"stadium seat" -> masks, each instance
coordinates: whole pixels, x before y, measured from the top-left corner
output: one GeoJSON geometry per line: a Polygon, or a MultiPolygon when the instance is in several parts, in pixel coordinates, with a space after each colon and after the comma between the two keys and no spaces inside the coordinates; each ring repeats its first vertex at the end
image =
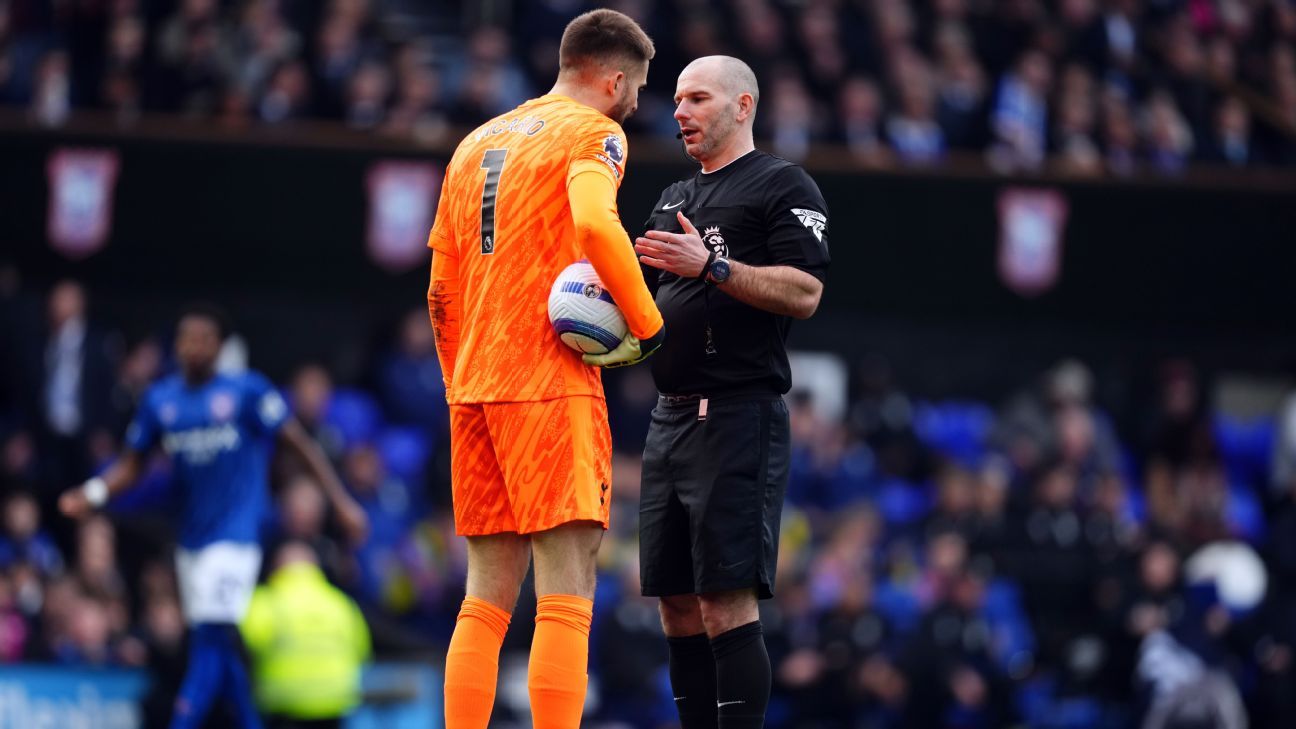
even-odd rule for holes
{"type": "Polygon", "coordinates": [[[349,447],[358,443],[370,441],[375,437],[383,423],[382,412],[375,398],[363,391],[355,389],[337,389],[333,395],[326,409],[325,422],[338,433],[344,447],[349,447]]]}
{"type": "Polygon", "coordinates": [[[390,426],[380,432],[374,442],[389,471],[394,474],[410,481],[418,481],[423,476],[434,445],[431,437],[421,428],[410,426],[390,426]]]}
{"type": "Polygon", "coordinates": [[[917,437],[927,446],[949,457],[970,463],[976,461],[982,455],[994,421],[994,413],[987,405],[973,402],[950,401],[941,403],[919,402],[915,408],[913,425],[917,437]]]}
{"type": "Polygon", "coordinates": [[[917,522],[927,515],[932,505],[932,496],[928,487],[896,479],[891,479],[882,483],[876,492],[876,505],[885,523],[892,528],[902,528],[917,522]]]}
{"type": "Polygon", "coordinates": [[[1254,545],[1261,543],[1266,533],[1266,527],[1263,506],[1254,489],[1246,485],[1232,484],[1229,488],[1229,494],[1226,509],[1226,519],[1232,533],[1236,536],[1254,545]]]}
{"type": "Polygon", "coordinates": [[[1218,413],[1213,420],[1213,432],[1229,475],[1231,482],[1245,484],[1254,489],[1260,489],[1268,480],[1272,452],[1276,435],[1276,425],[1273,417],[1263,417],[1244,419],[1218,413]]]}

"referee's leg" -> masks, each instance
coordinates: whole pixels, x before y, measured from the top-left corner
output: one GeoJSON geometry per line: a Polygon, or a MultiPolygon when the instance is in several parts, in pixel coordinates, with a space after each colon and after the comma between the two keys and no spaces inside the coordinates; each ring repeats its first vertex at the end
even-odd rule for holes
{"type": "Polygon", "coordinates": [[[702,621],[706,628],[715,662],[717,725],[720,729],[758,729],[763,726],[771,690],[772,672],[759,617],[756,589],[747,589],[701,594],[698,598],[702,621]]]}
{"type": "Polygon", "coordinates": [[[662,596],[659,603],[659,611],[668,646],[668,667],[674,700],[682,729],[713,729],[717,728],[716,687],[716,666],[709,637],[703,622],[699,598],[693,594],[662,596]]]}

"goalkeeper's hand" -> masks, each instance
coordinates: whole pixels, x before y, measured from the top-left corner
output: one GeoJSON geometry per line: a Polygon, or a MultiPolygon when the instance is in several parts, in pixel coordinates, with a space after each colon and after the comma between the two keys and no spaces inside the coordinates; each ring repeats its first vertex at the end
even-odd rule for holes
{"type": "Polygon", "coordinates": [[[581,359],[588,365],[611,368],[633,365],[642,361],[652,354],[661,344],[664,338],[664,327],[656,334],[647,340],[642,341],[629,332],[617,347],[604,354],[584,354],[581,359]]]}

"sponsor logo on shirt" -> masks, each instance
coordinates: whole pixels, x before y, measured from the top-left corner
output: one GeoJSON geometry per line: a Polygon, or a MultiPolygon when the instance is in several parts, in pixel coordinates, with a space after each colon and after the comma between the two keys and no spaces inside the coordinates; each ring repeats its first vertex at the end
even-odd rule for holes
{"type": "Polygon", "coordinates": [[[610,158],[602,154],[596,154],[595,157],[609,167],[618,179],[621,175],[621,171],[618,165],[610,158]]]}
{"type": "Polygon", "coordinates": [[[234,450],[240,445],[241,439],[239,432],[231,423],[216,426],[196,428],[166,434],[162,440],[163,449],[169,455],[182,457],[189,463],[195,465],[204,465],[213,461],[221,452],[234,450]]]}
{"type": "Polygon", "coordinates": [[[795,208],[790,210],[806,228],[822,243],[823,235],[826,226],[826,217],[817,211],[795,208]]]}

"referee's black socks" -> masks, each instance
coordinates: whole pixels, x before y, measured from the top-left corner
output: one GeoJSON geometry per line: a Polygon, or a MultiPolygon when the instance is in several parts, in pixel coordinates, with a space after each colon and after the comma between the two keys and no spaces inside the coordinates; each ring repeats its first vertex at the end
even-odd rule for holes
{"type": "Polygon", "coordinates": [[[715,663],[715,688],[717,723],[718,729],[760,729],[763,725],[771,690],[771,667],[763,636],[762,625],[758,620],[720,634],[709,640],[715,663]]]}
{"type": "Polygon", "coordinates": [[[669,674],[682,729],[717,729],[716,687],[717,671],[711,643],[706,633],[691,636],[667,638],[669,674]]]}

